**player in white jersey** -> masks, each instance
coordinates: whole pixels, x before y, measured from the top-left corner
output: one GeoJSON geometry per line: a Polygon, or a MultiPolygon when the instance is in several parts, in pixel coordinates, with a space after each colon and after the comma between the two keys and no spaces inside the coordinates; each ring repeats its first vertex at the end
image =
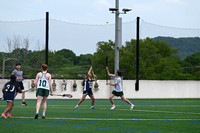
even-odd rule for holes
{"type": "Polygon", "coordinates": [[[122,74],[123,73],[118,70],[115,74],[110,74],[108,68],[109,67],[106,67],[108,75],[113,77],[115,78],[114,83],[110,83],[108,82],[105,84],[109,85],[114,86],[114,89],[112,93],[109,98],[112,105],[111,109],[115,109],[115,105],[113,99],[114,96],[118,96],[116,97],[120,96],[123,101],[124,101],[131,105],[130,109],[131,111],[134,107],[134,106],[129,100],[125,98],[123,92],[121,82],[121,77],[120,77],[122,74]]]}
{"type": "Polygon", "coordinates": [[[45,115],[47,106],[47,97],[49,96],[49,92],[50,90],[50,95],[52,95],[51,78],[51,74],[47,73],[48,69],[48,66],[45,64],[43,64],[42,67],[42,72],[40,72],[36,75],[35,84],[37,89],[36,96],[37,97],[36,112],[35,119],[38,119],[39,109],[40,109],[41,101],[43,101],[43,112],[42,119],[45,119],[45,115]]]}

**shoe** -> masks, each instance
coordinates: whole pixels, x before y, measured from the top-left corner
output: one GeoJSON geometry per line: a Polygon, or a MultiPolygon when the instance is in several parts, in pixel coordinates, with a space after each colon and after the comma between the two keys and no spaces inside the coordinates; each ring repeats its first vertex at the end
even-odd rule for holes
{"type": "Polygon", "coordinates": [[[1,116],[6,119],[7,118],[4,112],[3,114],[2,112],[1,116]]]}
{"type": "Polygon", "coordinates": [[[9,113],[8,112],[7,119],[8,117],[11,118],[11,113],[9,113]]]}
{"type": "Polygon", "coordinates": [[[77,106],[76,104],[75,109],[78,109],[78,105],[77,106]]]}
{"type": "Polygon", "coordinates": [[[96,109],[93,105],[91,108],[92,109],[96,109]]]}
{"type": "Polygon", "coordinates": [[[22,102],[21,106],[22,105],[27,106],[26,102],[22,102]]]}
{"type": "Polygon", "coordinates": [[[38,119],[38,114],[36,114],[35,117],[35,119],[38,119]]]}
{"type": "Polygon", "coordinates": [[[133,110],[134,107],[133,103],[130,108],[130,110],[133,110]]]}
{"type": "Polygon", "coordinates": [[[45,116],[43,114],[42,119],[45,119],[45,116]]]}
{"type": "Polygon", "coordinates": [[[115,105],[112,105],[111,110],[115,109],[115,105]]]}

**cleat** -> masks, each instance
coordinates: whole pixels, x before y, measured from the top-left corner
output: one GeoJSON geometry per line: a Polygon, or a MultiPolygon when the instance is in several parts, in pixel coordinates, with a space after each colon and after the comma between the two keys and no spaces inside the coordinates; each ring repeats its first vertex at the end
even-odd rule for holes
{"type": "Polygon", "coordinates": [[[2,112],[1,116],[6,119],[7,118],[4,112],[3,114],[2,112]]]}
{"type": "Polygon", "coordinates": [[[8,113],[7,118],[11,118],[11,113],[8,113]]]}
{"type": "Polygon", "coordinates": [[[133,103],[130,108],[130,110],[133,110],[134,107],[133,103]]]}
{"type": "Polygon", "coordinates": [[[76,104],[75,109],[78,109],[78,105],[77,106],[76,104]]]}
{"type": "Polygon", "coordinates": [[[38,119],[38,114],[36,114],[35,117],[35,119],[38,119]]]}
{"type": "Polygon", "coordinates": [[[45,119],[45,116],[43,114],[42,119],[45,119]]]}
{"type": "Polygon", "coordinates": [[[93,105],[91,108],[92,109],[96,109],[93,105]]]}
{"type": "Polygon", "coordinates": [[[115,105],[112,105],[111,109],[110,107],[111,110],[115,109],[115,105]]]}
{"type": "Polygon", "coordinates": [[[22,102],[22,104],[20,105],[27,106],[26,102],[22,102]]]}
{"type": "Polygon", "coordinates": [[[130,110],[133,110],[134,107],[133,103],[130,108],[130,110]]]}

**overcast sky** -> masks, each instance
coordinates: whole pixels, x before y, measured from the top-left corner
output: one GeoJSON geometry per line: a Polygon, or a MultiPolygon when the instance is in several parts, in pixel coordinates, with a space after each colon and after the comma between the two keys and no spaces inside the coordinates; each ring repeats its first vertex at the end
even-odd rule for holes
{"type": "MultiPolygon", "coordinates": [[[[115,0],[55,0],[0,0],[0,20],[3,21],[7,20],[8,21],[29,20],[40,19],[45,17],[45,13],[46,11],[50,12],[50,17],[55,19],[62,20],[75,23],[90,24],[105,24],[108,20],[111,25],[114,21],[114,14],[112,14],[107,10],[111,7],[115,7],[115,0]]],[[[123,18],[123,22],[133,21],[138,15],[145,21],[150,23],[172,27],[200,29],[200,10],[199,6],[200,4],[200,0],[120,0],[120,9],[125,8],[131,8],[134,10],[126,15],[121,15],[123,18]]]]}
{"type": "MultiPolygon", "coordinates": [[[[7,51],[6,38],[12,38],[14,34],[23,38],[27,37],[31,40],[29,49],[33,50],[37,50],[37,42],[40,41],[40,46],[44,49],[45,37],[44,25],[45,13],[47,10],[50,14],[50,18],[52,18],[50,22],[50,50],[59,50],[65,48],[69,49],[75,52],[77,55],[90,53],[92,54],[96,51],[97,45],[96,47],[97,42],[102,41],[114,40],[114,31],[115,15],[108,11],[110,7],[115,7],[115,0],[0,0],[0,47],[4,47],[0,51],[7,51]],[[40,21],[16,22],[14,23],[2,22],[3,21],[16,21],[37,20],[40,19],[44,19],[40,21]],[[57,22],[53,19],[62,20],[57,22]],[[107,20],[109,23],[105,24],[107,20]]],[[[193,37],[200,36],[200,0],[120,0],[120,12],[122,8],[130,8],[133,10],[125,15],[123,14],[119,15],[123,18],[122,39],[122,45],[124,45],[126,41],[130,41],[130,39],[135,38],[135,20],[138,15],[145,23],[141,24],[141,38],[161,36],[182,37],[193,37]],[[168,28],[170,27],[178,27],[176,28],[168,28]],[[156,24],[155,28],[153,24],[156,24]]]]}

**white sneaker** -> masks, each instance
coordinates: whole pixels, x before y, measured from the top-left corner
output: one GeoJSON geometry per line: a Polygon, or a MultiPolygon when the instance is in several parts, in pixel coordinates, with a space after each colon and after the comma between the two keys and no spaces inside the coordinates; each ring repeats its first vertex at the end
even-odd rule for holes
{"type": "Polygon", "coordinates": [[[135,105],[131,104],[130,110],[133,110],[134,106],[135,105]]]}
{"type": "Polygon", "coordinates": [[[77,106],[76,104],[75,109],[78,109],[78,105],[77,106]]]}
{"type": "Polygon", "coordinates": [[[111,110],[115,109],[115,105],[112,105],[111,110]]]}

